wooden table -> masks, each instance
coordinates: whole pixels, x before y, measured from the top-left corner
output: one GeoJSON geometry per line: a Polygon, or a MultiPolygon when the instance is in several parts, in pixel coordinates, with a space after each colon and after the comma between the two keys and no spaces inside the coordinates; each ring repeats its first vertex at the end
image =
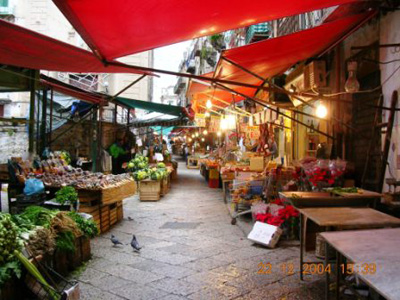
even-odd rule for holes
{"type": "Polygon", "coordinates": [[[380,198],[382,194],[366,190],[362,190],[362,193],[342,193],[320,192],[303,192],[295,191],[281,192],[279,193],[280,197],[288,200],[293,206],[297,208],[308,207],[330,207],[353,206],[367,206],[372,204],[374,208],[376,205],[376,200],[380,198]]]}
{"type": "Polygon", "coordinates": [[[324,208],[320,207],[318,208],[307,208],[299,209],[300,217],[300,277],[303,281],[303,266],[310,263],[304,262],[304,249],[305,245],[304,241],[305,237],[307,219],[309,219],[321,227],[325,227],[325,231],[329,231],[349,229],[360,229],[390,227],[400,226],[400,219],[391,216],[370,208],[346,207],[338,207],[324,208]]]}
{"type": "MultiPolygon", "coordinates": [[[[400,299],[400,251],[400,228],[392,228],[390,229],[382,229],[338,232],[329,232],[321,233],[321,235],[338,253],[354,263],[353,268],[361,279],[378,293],[387,299],[400,299]],[[376,265],[376,273],[374,273],[363,266],[364,263],[376,265]]],[[[329,289],[325,295],[329,297],[329,289]]],[[[338,266],[340,260],[336,260],[338,266]]],[[[338,291],[335,297],[339,297],[338,291]]],[[[336,276],[341,275],[338,271],[336,276]]],[[[336,281],[339,283],[338,276],[336,281]]]]}

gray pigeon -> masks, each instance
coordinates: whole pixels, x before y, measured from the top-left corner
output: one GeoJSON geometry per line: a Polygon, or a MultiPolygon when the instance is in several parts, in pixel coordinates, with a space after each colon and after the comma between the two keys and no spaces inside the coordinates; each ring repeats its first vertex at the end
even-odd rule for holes
{"type": "Polygon", "coordinates": [[[130,244],[134,250],[138,251],[139,252],[142,247],[141,246],[140,247],[135,235],[133,235],[132,240],[130,244]]]}
{"type": "Polygon", "coordinates": [[[112,234],[110,239],[113,244],[113,246],[119,245],[117,244],[123,245],[123,243],[121,243],[118,239],[118,238],[113,235],[112,234]]]}

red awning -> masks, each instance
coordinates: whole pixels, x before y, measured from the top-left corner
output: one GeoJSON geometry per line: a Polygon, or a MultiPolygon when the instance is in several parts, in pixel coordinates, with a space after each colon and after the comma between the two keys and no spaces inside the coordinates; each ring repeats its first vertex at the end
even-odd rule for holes
{"type": "Polygon", "coordinates": [[[306,0],[298,1],[254,0],[246,3],[241,0],[205,0],[201,1],[191,0],[187,1],[177,0],[115,0],[111,2],[107,0],[52,0],[67,18],[93,51],[98,55],[108,60],[202,36],[211,35],[231,29],[243,27],[280,18],[324,8],[358,1],[360,0],[306,0]]]}
{"type": "Polygon", "coordinates": [[[98,104],[107,104],[106,97],[100,94],[96,93],[89,92],[73,86],[49,77],[42,74],[41,76],[40,83],[45,86],[50,87],[56,91],[63,94],[71,96],[89,103],[98,104]]]}
{"type": "MultiPolygon", "coordinates": [[[[255,76],[248,73],[224,59],[226,58],[233,62],[265,79],[282,73],[296,63],[306,59],[320,54],[339,41],[349,33],[352,29],[357,27],[362,21],[366,19],[373,14],[369,12],[367,13],[359,14],[344,18],[315,27],[288,35],[259,42],[236,48],[225,50],[222,54],[214,74],[216,78],[258,85],[262,85],[263,81],[255,76]]],[[[245,95],[253,96],[255,92],[254,88],[251,93],[245,95]]],[[[238,88],[230,86],[233,90],[238,88]]]]}
{"type": "Polygon", "coordinates": [[[90,52],[49,37],[24,28],[8,22],[0,20],[0,64],[10,65],[32,69],[54,71],[80,73],[128,73],[147,74],[149,73],[121,67],[110,66],[106,67],[90,52]]]}

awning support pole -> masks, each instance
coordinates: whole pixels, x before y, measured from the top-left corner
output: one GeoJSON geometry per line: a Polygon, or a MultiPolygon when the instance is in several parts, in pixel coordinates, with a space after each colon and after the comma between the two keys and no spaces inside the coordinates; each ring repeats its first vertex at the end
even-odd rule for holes
{"type": "Polygon", "coordinates": [[[30,87],[30,100],[29,121],[29,148],[28,146],[29,153],[33,154],[34,152],[34,139],[35,111],[35,71],[31,69],[30,74],[31,72],[30,77],[29,83],[30,87]]]}
{"type": "Polygon", "coordinates": [[[240,86],[257,89],[262,89],[268,91],[273,91],[280,92],[276,89],[271,87],[264,87],[256,85],[227,80],[220,79],[185,73],[176,72],[157,69],[138,66],[125,65],[116,61],[108,62],[109,65],[117,66],[129,69],[140,70],[163,74],[176,76],[181,77],[192,78],[205,81],[210,82],[240,86]]]}
{"type": "MultiPolygon", "coordinates": [[[[52,136],[53,114],[53,108],[54,96],[54,92],[53,88],[51,88],[50,105],[50,114],[49,131],[48,140],[51,141],[52,136]]],[[[50,147],[50,144],[49,145],[50,147]]]]}
{"type": "Polygon", "coordinates": [[[47,110],[47,91],[46,87],[43,91],[42,102],[42,117],[40,131],[40,150],[39,154],[42,154],[46,146],[46,130],[47,110]]]}
{"type": "Polygon", "coordinates": [[[52,140],[49,141],[49,145],[53,144],[53,143],[66,133],[68,132],[77,125],[81,123],[91,115],[92,115],[92,111],[85,116],[65,130],[58,135],[52,140]]]}
{"type": "Polygon", "coordinates": [[[114,99],[127,90],[134,85],[147,76],[147,74],[144,74],[138,78],[124,88],[116,94],[110,99],[110,101],[114,99]]]}

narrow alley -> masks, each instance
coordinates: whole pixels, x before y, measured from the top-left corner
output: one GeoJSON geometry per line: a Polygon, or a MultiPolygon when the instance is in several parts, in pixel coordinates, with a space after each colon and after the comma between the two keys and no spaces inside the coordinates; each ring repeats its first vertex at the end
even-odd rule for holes
{"type": "Polygon", "coordinates": [[[239,226],[230,225],[231,219],[226,205],[223,201],[221,190],[208,188],[198,170],[188,170],[182,162],[178,169],[178,179],[173,185],[171,192],[159,202],[139,202],[137,196],[124,200],[124,220],[108,232],[92,240],[93,258],[87,264],[79,276],[81,283],[82,299],[163,299],[167,300],[178,299],[323,299],[323,282],[318,275],[301,283],[298,274],[289,274],[282,270],[282,264],[291,262],[298,266],[298,247],[282,242],[276,248],[271,250],[253,245],[239,226]],[[143,249],[137,254],[129,244],[134,233],[143,249]],[[112,233],[125,245],[113,248],[110,238],[112,233]],[[266,274],[259,274],[263,269],[262,264],[271,263],[271,271],[266,274]]]}

